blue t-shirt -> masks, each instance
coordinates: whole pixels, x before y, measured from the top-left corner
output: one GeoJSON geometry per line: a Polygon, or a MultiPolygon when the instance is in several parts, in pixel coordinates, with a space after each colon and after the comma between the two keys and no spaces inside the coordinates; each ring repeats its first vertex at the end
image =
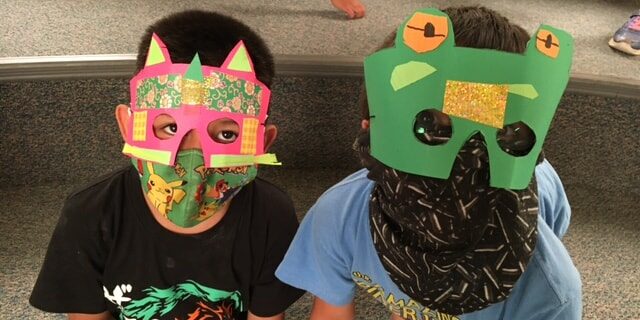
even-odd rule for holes
{"type": "Polygon", "coordinates": [[[369,222],[369,205],[370,195],[374,182],[367,178],[367,171],[363,169],[346,178],[325,192],[306,215],[284,259],[275,274],[281,281],[305,290],[328,303],[339,306],[351,303],[357,286],[364,288],[367,295],[384,304],[390,311],[408,319],[458,319],[462,320],[499,319],[519,320],[536,319],[581,319],[582,300],[580,276],[560,239],[567,230],[570,216],[570,208],[559,178],[549,162],[545,161],[536,167],[539,204],[538,237],[533,256],[525,272],[517,282],[508,299],[476,312],[455,316],[440,314],[421,305],[402,292],[389,277],[380,261],[372,241],[369,222]]]}

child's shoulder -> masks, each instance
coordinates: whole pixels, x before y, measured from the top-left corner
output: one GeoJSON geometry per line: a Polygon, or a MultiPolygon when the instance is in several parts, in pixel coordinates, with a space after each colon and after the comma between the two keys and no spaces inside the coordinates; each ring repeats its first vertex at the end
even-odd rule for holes
{"type": "Polygon", "coordinates": [[[559,188],[562,188],[562,184],[560,178],[555,170],[549,161],[546,159],[539,164],[535,167],[535,174],[538,185],[538,189],[541,189],[545,191],[555,191],[559,188]]]}
{"type": "Polygon", "coordinates": [[[368,211],[368,206],[371,192],[374,182],[367,178],[368,170],[362,169],[352,174],[336,184],[323,193],[306,215],[312,216],[315,223],[332,225],[335,224],[339,228],[343,228],[348,225],[357,224],[360,220],[368,211]]]}
{"type": "Polygon", "coordinates": [[[566,196],[563,184],[559,176],[550,163],[546,159],[543,162],[536,166],[535,173],[538,191],[538,198],[540,199],[542,206],[541,210],[552,209],[561,202],[566,202],[566,196]],[[546,205],[552,205],[552,208],[544,208],[546,205]]]}
{"type": "Polygon", "coordinates": [[[542,320],[554,316],[564,319],[572,319],[579,318],[581,303],[582,292],[581,288],[582,284],[580,275],[574,264],[567,250],[561,241],[540,217],[538,223],[538,235],[534,253],[524,273],[516,284],[514,290],[509,297],[509,301],[518,301],[518,303],[506,303],[505,319],[516,319],[525,318],[533,314],[538,314],[542,320]],[[558,317],[557,314],[564,314],[564,317],[558,317]]]}
{"type": "MultiPolygon", "coordinates": [[[[252,194],[250,198],[244,198],[240,201],[250,201],[252,210],[260,212],[257,216],[268,221],[277,223],[281,222],[284,223],[292,219],[297,220],[295,217],[295,208],[292,200],[288,193],[282,188],[267,180],[257,177],[254,182],[243,188],[247,188],[252,191],[244,195],[252,194]]],[[[236,201],[235,197],[232,201],[236,201]]]]}
{"type": "Polygon", "coordinates": [[[89,208],[107,204],[117,197],[121,196],[126,192],[130,191],[131,186],[135,186],[137,182],[135,181],[135,170],[132,166],[128,165],[104,175],[98,177],[89,182],[82,185],[74,189],[67,197],[65,203],[65,207],[69,207],[80,208],[84,207],[89,208]]]}
{"type": "Polygon", "coordinates": [[[253,201],[258,201],[265,204],[292,205],[292,201],[289,195],[282,187],[278,186],[271,182],[262,178],[258,177],[254,180],[253,187],[253,195],[254,193],[253,201]]]}
{"type": "Polygon", "coordinates": [[[373,181],[367,178],[368,170],[366,169],[362,169],[350,175],[334,185],[322,194],[318,201],[324,198],[339,198],[347,200],[355,200],[353,197],[361,196],[369,193],[373,185],[373,181]]]}
{"type": "Polygon", "coordinates": [[[279,197],[289,198],[288,193],[281,187],[277,185],[272,182],[260,177],[256,177],[254,181],[255,187],[256,192],[272,195],[279,197]]]}
{"type": "Polygon", "coordinates": [[[96,178],[72,191],[65,200],[61,211],[60,222],[68,232],[84,234],[78,238],[86,237],[91,238],[91,234],[97,232],[106,232],[109,228],[110,222],[116,220],[115,216],[122,212],[122,208],[128,203],[125,198],[126,192],[131,192],[132,188],[141,189],[137,177],[137,173],[132,166],[127,166],[119,169],[107,174],[96,178]]]}

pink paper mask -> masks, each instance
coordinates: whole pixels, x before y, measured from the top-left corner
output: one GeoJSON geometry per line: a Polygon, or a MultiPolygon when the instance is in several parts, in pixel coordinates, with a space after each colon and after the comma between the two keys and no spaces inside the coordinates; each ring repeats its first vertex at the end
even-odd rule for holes
{"type": "Polygon", "coordinates": [[[205,167],[226,167],[259,164],[279,164],[274,154],[264,154],[264,134],[270,95],[270,90],[256,78],[252,62],[242,41],[237,44],[220,67],[202,66],[197,53],[190,64],[172,63],[167,48],[157,35],[153,33],[145,67],[130,81],[131,103],[131,117],[123,153],[136,158],[167,165],[173,165],[181,142],[185,135],[192,130],[199,135],[205,167]],[[210,137],[207,130],[208,125],[217,120],[226,118],[234,121],[239,127],[238,137],[234,142],[226,144],[218,143],[210,137]],[[165,140],[155,137],[153,126],[154,119],[163,114],[171,116],[177,124],[177,131],[173,137],[165,140]]]}

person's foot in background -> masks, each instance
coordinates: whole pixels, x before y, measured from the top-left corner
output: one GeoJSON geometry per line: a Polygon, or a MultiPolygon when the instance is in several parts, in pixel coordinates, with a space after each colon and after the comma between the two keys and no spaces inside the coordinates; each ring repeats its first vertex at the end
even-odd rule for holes
{"type": "Polygon", "coordinates": [[[332,5],[338,9],[346,13],[347,17],[351,19],[358,19],[364,17],[365,13],[365,8],[363,4],[358,0],[331,0],[332,5]]]}
{"type": "Polygon", "coordinates": [[[616,49],[629,54],[638,56],[640,53],[640,9],[634,14],[633,14],[625,24],[615,32],[614,36],[609,40],[609,46],[616,49]]]}

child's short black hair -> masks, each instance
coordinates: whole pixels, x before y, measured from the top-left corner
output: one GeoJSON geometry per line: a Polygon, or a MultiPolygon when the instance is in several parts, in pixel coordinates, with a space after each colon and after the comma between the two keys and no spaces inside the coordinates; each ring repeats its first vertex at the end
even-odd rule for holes
{"type": "MultiPolygon", "coordinates": [[[[507,18],[495,11],[481,6],[464,6],[460,7],[452,7],[441,10],[448,15],[452,23],[455,37],[455,42],[456,46],[464,47],[494,49],[514,53],[524,53],[528,41],[530,37],[528,33],[520,26],[510,22],[507,18]]],[[[364,84],[360,92],[359,105],[362,119],[369,119],[369,108],[364,84]]],[[[396,32],[395,30],[384,41],[379,50],[391,47],[395,44],[396,32]]]]}
{"type": "Polygon", "coordinates": [[[203,65],[220,66],[239,40],[243,40],[254,65],[257,78],[270,88],[274,74],[274,62],[270,51],[262,39],[248,26],[234,18],[213,12],[198,10],[189,10],[172,14],[156,22],[148,27],[141,39],[139,46],[136,67],[136,74],[144,67],[152,34],[156,33],[165,44],[174,63],[190,63],[197,52],[203,65]]]}

